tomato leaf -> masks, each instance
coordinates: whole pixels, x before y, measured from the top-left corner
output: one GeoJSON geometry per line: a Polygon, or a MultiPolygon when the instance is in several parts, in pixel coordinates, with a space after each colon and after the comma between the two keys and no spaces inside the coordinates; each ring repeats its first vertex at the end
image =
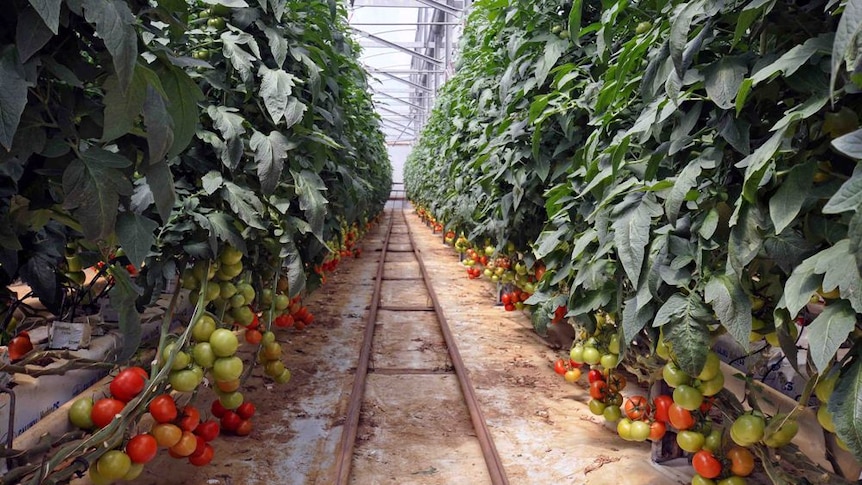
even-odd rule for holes
{"type": "Polygon", "coordinates": [[[109,294],[110,305],[118,312],[119,327],[122,337],[122,347],[116,358],[116,362],[125,362],[136,352],[140,344],[142,332],[141,325],[141,317],[136,308],[137,297],[143,294],[143,290],[133,282],[125,268],[115,266],[109,271],[115,282],[109,294]]]}
{"type": "Polygon", "coordinates": [[[167,161],[163,161],[159,163],[150,164],[143,167],[144,174],[158,212],[163,222],[167,223],[177,197],[175,189],[174,179],[167,161]]]}
{"type": "Polygon", "coordinates": [[[120,195],[128,196],[133,192],[129,180],[117,169],[131,166],[131,161],[117,154],[93,147],[81,153],[81,157],[72,161],[63,173],[62,185],[66,196],[63,207],[73,210],[73,215],[80,221],[85,237],[94,241],[105,239],[113,232],[116,219],[120,195]]]}
{"type": "Polygon", "coordinates": [[[27,89],[30,84],[25,79],[23,67],[18,59],[18,55],[14,46],[8,46],[0,52],[0,142],[7,150],[11,149],[13,138],[18,128],[21,116],[27,103],[27,89]]]}
{"type": "Polygon", "coordinates": [[[16,29],[16,33],[15,42],[21,62],[25,62],[34,54],[47,44],[54,34],[35,10],[27,9],[19,13],[16,29]]]}
{"type": "Polygon", "coordinates": [[[688,42],[688,37],[694,17],[704,12],[704,2],[701,0],[697,0],[686,3],[679,7],[678,13],[672,17],[673,19],[671,26],[669,42],[670,55],[677,75],[680,79],[684,78],[686,67],[683,60],[683,56],[686,45],[688,42]]]}
{"type": "Polygon", "coordinates": [[[722,151],[709,148],[697,158],[688,163],[679,173],[674,182],[674,186],[669,192],[665,203],[668,220],[673,224],[676,224],[680,209],[686,197],[687,193],[698,185],[698,178],[704,169],[710,169],[715,168],[722,156],[722,151]]]}
{"type": "Polygon", "coordinates": [[[199,122],[200,112],[197,102],[205,98],[199,86],[181,69],[175,66],[170,66],[159,71],[159,77],[167,97],[167,110],[172,119],[173,142],[167,156],[173,157],[185,150],[194,136],[196,127],[199,122]]]}
{"type": "Polygon", "coordinates": [[[711,304],[721,323],[738,343],[744,347],[748,345],[752,324],[751,303],[737,278],[731,274],[712,276],[705,286],[704,295],[705,302],[711,304]]]}
{"type": "Polygon", "coordinates": [[[730,109],[734,107],[736,95],[748,69],[747,64],[742,56],[725,56],[707,66],[704,72],[705,79],[704,84],[707,94],[714,103],[722,109],[730,109]]]}
{"type": "Polygon", "coordinates": [[[154,221],[139,214],[131,212],[123,212],[118,216],[116,226],[116,231],[119,243],[126,253],[129,260],[135,267],[140,268],[149,253],[152,246],[155,241],[155,232],[159,225],[154,221]]]}
{"type": "Polygon", "coordinates": [[[622,330],[623,334],[620,342],[627,348],[630,342],[634,340],[638,333],[651,322],[655,313],[655,308],[653,303],[648,303],[642,306],[638,304],[638,297],[633,297],[624,303],[622,315],[622,330]]]}
{"type": "Polygon", "coordinates": [[[827,404],[827,409],[832,414],[836,435],[842,440],[857,459],[862,459],[862,361],[857,354],[849,363],[842,368],[841,373],[833,392],[827,404]]]}
{"type": "MultiPolygon", "coordinates": [[[[220,211],[214,211],[205,217],[209,221],[213,236],[219,240],[228,242],[234,247],[245,253],[247,249],[246,241],[238,231],[234,222],[234,218],[220,211]]],[[[217,246],[212,249],[215,251],[217,246]]]]}
{"type": "Polygon", "coordinates": [[[221,38],[223,45],[223,54],[230,62],[234,69],[238,71],[244,82],[251,83],[252,79],[252,63],[259,58],[259,52],[257,44],[253,37],[249,34],[244,32],[238,33],[228,31],[221,34],[221,38]],[[256,56],[241,48],[241,45],[249,45],[250,49],[258,55],[256,56]]]}
{"type": "Polygon", "coordinates": [[[102,138],[102,142],[109,142],[132,131],[142,111],[147,91],[147,82],[140,69],[136,69],[130,85],[126,87],[121,86],[116,75],[109,76],[102,87],[105,93],[104,102],[105,106],[104,113],[104,122],[102,138]]]}
{"type": "Polygon", "coordinates": [[[774,163],[773,159],[781,145],[787,129],[782,129],[777,131],[764,143],[751,154],[735,165],[740,168],[746,168],[743,189],[743,196],[749,203],[754,203],[756,199],[756,195],[763,181],[766,177],[767,172],[774,170],[774,163]]]}
{"type": "Polygon", "coordinates": [[[646,245],[648,244],[652,217],[661,215],[661,209],[655,201],[652,194],[630,194],[624,203],[614,211],[615,220],[613,224],[615,242],[619,258],[625,271],[633,285],[637,286],[643,265],[646,245]]]}
{"type": "Polygon", "coordinates": [[[572,42],[579,45],[579,41],[582,18],[582,0],[574,0],[568,17],[568,23],[567,27],[569,31],[569,35],[572,42]]]}
{"type": "Polygon", "coordinates": [[[813,363],[819,372],[825,372],[828,368],[832,359],[842,343],[844,343],[851,331],[855,328],[856,320],[856,314],[847,301],[835,301],[826,306],[821,314],[816,317],[808,327],[809,345],[809,350],[813,363]]]}
{"type": "Polygon", "coordinates": [[[104,40],[105,46],[111,55],[115,73],[119,81],[119,88],[124,91],[128,88],[132,80],[138,56],[138,38],[135,28],[137,20],[124,0],[82,0],[86,21],[95,24],[96,33],[104,40]]]}
{"type": "MultiPolygon", "coordinates": [[[[282,69],[288,53],[288,43],[284,36],[274,29],[263,25],[263,23],[259,21],[258,27],[263,29],[269,43],[270,50],[275,60],[278,70],[282,69]]],[[[275,14],[279,17],[280,17],[280,14],[275,14]]]]}
{"type": "Polygon", "coordinates": [[[172,120],[168,113],[166,104],[164,99],[157,89],[152,86],[147,86],[145,99],[143,107],[144,124],[147,131],[147,139],[150,164],[156,164],[164,161],[166,156],[174,141],[173,133],[172,120]]]}
{"type": "Polygon", "coordinates": [[[258,164],[257,169],[257,173],[260,180],[262,189],[264,194],[269,194],[273,192],[278,185],[283,170],[284,162],[287,157],[288,151],[296,147],[298,145],[291,142],[283,135],[277,131],[273,131],[267,136],[255,130],[250,140],[250,147],[255,153],[255,160],[258,164]]]}
{"type": "Polygon", "coordinates": [[[862,203],[862,169],[857,169],[851,178],[845,181],[841,186],[829,200],[821,211],[826,214],[836,214],[851,211],[857,211],[862,203]]]}
{"type": "Polygon", "coordinates": [[[862,159],[862,129],[859,129],[841,136],[835,139],[831,142],[832,146],[838,151],[849,157],[857,160],[862,159]]]}
{"type": "Polygon", "coordinates": [[[287,275],[289,286],[289,296],[292,298],[302,293],[306,285],[306,275],[302,259],[293,237],[290,234],[286,233],[279,238],[283,248],[280,255],[284,260],[284,264],[287,269],[287,275]]]}
{"type": "Polygon", "coordinates": [[[264,104],[274,123],[277,125],[284,116],[292,90],[295,84],[295,77],[281,69],[269,69],[263,64],[258,73],[261,78],[259,94],[263,100],[264,104]]]}
{"type": "Polygon", "coordinates": [[[296,193],[299,199],[300,208],[305,214],[307,220],[311,227],[314,234],[321,238],[323,232],[324,217],[327,211],[327,200],[322,193],[327,190],[325,184],[318,174],[307,170],[303,170],[299,172],[291,170],[291,173],[294,180],[296,193]]]}
{"type": "Polygon", "coordinates": [[[780,234],[798,215],[807,197],[812,184],[812,178],[816,170],[816,164],[812,162],[795,165],[773,197],[769,201],[769,210],[776,234],[780,234]]]}
{"type": "Polygon", "coordinates": [[[857,47],[856,42],[862,29],[862,1],[858,0],[849,0],[844,3],[844,10],[839,21],[835,34],[832,46],[831,57],[830,96],[834,96],[835,85],[837,80],[840,67],[847,60],[851,58],[855,58],[857,54],[857,47]]]}
{"type": "Polygon", "coordinates": [[[43,20],[45,25],[49,28],[52,33],[57,34],[58,32],[60,12],[63,0],[29,0],[30,4],[43,20]]]}
{"type": "Polygon", "coordinates": [[[663,334],[666,342],[670,345],[677,362],[682,370],[691,375],[698,375],[703,368],[710,345],[710,336],[707,324],[712,321],[712,315],[710,309],[706,307],[697,292],[692,292],[686,297],[676,292],[659,310],[656,316],[655,322],[666,321],[663,327],[663,334]]]}
{"type": "Polygon", "coordinates": [[[222,195],[236,215],[245,223],[254,228],[263,230],[265,227],[260,215],[265,213],[264,208],[262,203],[255,193],[247,188],[242,187],[233,182],[225,181],[221,191],[222,195]]]}

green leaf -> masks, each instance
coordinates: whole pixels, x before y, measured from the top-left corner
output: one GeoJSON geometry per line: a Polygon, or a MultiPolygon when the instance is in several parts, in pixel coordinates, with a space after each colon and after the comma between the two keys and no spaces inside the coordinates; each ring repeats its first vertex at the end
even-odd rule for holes
{"type": "Polygon", "coordinates": [[[568,17],[568,25],[569,35],[572,42],[579,45],[579,40],[582,18],[582,0],[574,0],[568,17]]]}
{"type": "Polygon", "coordinates": [[[154,87],[148,85],[145,102],[143,107],[144,123],[147,130],[147,137],[149,157],[149,163],[154,164],[164,161],[167,154],[173,143],[173,137],[172,120],[167,110],[164,98],[158,92],[154,87]]]}
{"type": "Polygon", "coordinates": [[[849,157],[857,160],[862,159],[862,129],[859,129],[841,136],[835,139],[830,144],[838,151],[849,157]]]}
{"type": "Polygon", "coordinates": [[[774,124],[770,131],[782,130],[789,126],[792,122],[808,118],[816,114],[825,106],[828,101],[828,97],[824,94],[815,94],[808,98],[805,102],[786,111],[784,117],[774,124]]]}
{"type": "Polygon", "coordinates": [[[256,131],[255,131],[250,140],[250,147],[255,153],[255,159],[258,164],[257,169],[258,176],[261,182],[261,187],[264,194],[269,194],[273,192],[279,183],[285,161],[289,150],[294,148],[298,145],[291,142],[278,131],[272,131],[268,136],[256,131]]]}
{"type": "Polygon", "coordinates": [[[673,294],[658,311],[652,327],[662,327],[662,332],[665,340],[671,347],[675,360],[682,370],[691,375],[699,375],[705,363],[707,354],[711,347],[709,330],[707,325],[712,321],[711,311],[704,304],[700,297],[695,291],[686,296],[680,293],[673,294]]]}
{"type": "Polygon", "coordinates": [[[274,123],[278,124],[282,117],[284,117],[290,95],[295,84],[295,77],[287,72],[280,69],[274,70],[268,68],[263,64],[258,72],[261,77],[259,96],[263,99],[265,107],[272,118],[274,123]]]}
{"type": "Polygon", "coordinates": [[[11,149],[13,140],[22,114],[27,102],[27,90],[30,85],[25,79],[23,67],[19,61],[16,49],[10,45],[3,49],[0,53],[0,142],[7,150],[11,149]]]}
{"type": "Polygon", "coordinates": [[[553,231],[542,231],[533,245],[533,251],[536,258],[540,259],[545,257],[556,249],[560,245],[561,237],[565,235],[569,232],[569,228],[565,226],[562,226],[553,231]]]}
{"type": "Polygon", "coordinates": [[[810,38],[803,43],[792,48],[773,62],[761,68],[751,75],[751,79],[753,86],[769,78],[781,72],[785,78],[790,76],[806,63],[810,58],[816,54],[827,54],[832,43],[833,39],[832,34],[822,34],[814,38],[810,38]]]}
{"type": "Polygon", "coordinates": [[[269,42],[270,50],[275,60],[277,68],[282,69],[288,52],[288,44],[286,39],[277,31],[269,27],[264,26],[262,22],[258,23],[258,27],[262,27],[265,34],[269,42]]]}
{"type": "Polygon", "coordinates": [[[307,107],[296,98],[292,96],[289,100],[284,113],[285,123],[285,129],[289,128],[301,121],[305,112],[307,107]]]}
{"type": "Polygon", "coordinates": [[[686,195],[689,191],[698,186],[698,178],[704,169],[710,169],[715,168],[722,156],[722,151],[709,148],[703,154],[686,165],[679,174],[674,182],[674,185],[668,194],[665,205],[668,220],[673,224],[677,224],[676,223],[680,208],[686,199],[686,195]]]}
{"type": "Polygon", "coordinates": [[[283,248],[281,256],[284,260],[284,265],[287,269],[287,274],[289,286],[289,296],[292,298],[302,293],[306,285],[306,274],[301,256],[294,240],[289,234],[285,234],[280,238],[283,248]]]}
{"type": "Polygon", "coordinates": [[[132,192],[132,185],[119,169],[131,166],[131,161],[117,154],[98,148],[91,148],[81,153],[80,158],[73,160],[64,171],[62,183],[65,194],[64,208],[73,210],[73,215],[81,224],[85,236],[92,241],[103,240],[107,238],[113,233],[118,209],[120,195],[129,196],[132,192]]]}
{"type": "Polygon", "coordinates": [[[862,361],[857,354],[851,362],[843,367],[833,392],[826,404],[828,410],[832,415],[836,434],[846,445],[857,460],[862,460],[862,361]]]}
{"type": "Polygon", "coordinates": [[[614,211],[615,220],[613,224],[614,234],[614,239],[619,258],[625,271],[633,285],[637,286],[643,264],[646,246],[649,241],[650,229],[653,216],[661,215],[661,209],[653,200],[653,195],[633,194],[627,198],[629,204],[621,206],[623,210],[614,211]],[[638,197],[643,197],[639,200],[631,201],[638,197]]]}
{"type": "Polygon", "coordinates": [[[740,201],[742,205],[739,210],[737,223],[732,227],[728,244],[728,262],[734,273],[742,273],[744,267],[750,263],[757,255],[763,244],[763,237],[760,232],[761,213],[757,207],[746,204],[740,201]]]}
{"type": "Polygon", "coordinates": [[[705,83],[705,88],[708,95],[713,102],[722,109],[729,109],[734,107],[736,96],[748,70],[745,60],[740,56],[729,56],[723,57],[706,67],[704,71],[705,83]]]}
{"type": "Polygon", "coordinates": [[[751,303],[738,279],[727,274],[710,277],[704,291],[704,301],[711,304],[721,323],[732,337],[743,347],[748,346],[752,323],[751,303]]]}
{"type": "Polygon", "coordinates": [[[25,62],[34,54],[47,44],[54,34],[34,9],[26,9],[19,12],[16,28],[16,35],[15,42],[21,62],[25,62]]]}
{"type": "Polygon", "coordinates": [[[847,301],[840,300],[827,305],[821,314],[816,317],[808,326],[809,352],[813,362],[818,372],[825,372],[840,346],[845,342],[851,331],[855,328],[856,320],[856,313],[847,301]]]}
{"type": "Polygon", "coordinates": [[[95,31],[102,38],[109,53],[111,54],[115,73],[119,80],[119,85],[122,90],[127,89],[132,80],[138,55],[137,45],[138,37],[135,29],[136,18],[130,10],[125,0],[82,0],[86,20],[90,23],[95,24],[95,31]]]}
{"type": "Polygon", "coordinates": [[[255,39],[249,34],[244,32],[240,33],[235,33],[230,31],[226,31],[220,35],[223,45],[223,54],[230,62],[233,68],[237,70],[244,82],[249,83],[252,81],[252,65],[259,57],[259,51],[255,39]],[[247,44],[257,56],[241,48],[241,46],[247,44]]]}
{"type": "Polygon", "coordinates": [[[29,3],[39,15],[52,33],[57,34],[58,32],[60,12],[61,10],[62,0],[30,0],[29,3]]]}
{"type": "Polygon", "coordinates": [[[207,107],[207,113],[212,120],[214,126],[221,134],[223,138],[227,141],[238,137],[246,132],[243,122],[245,120],[242,115],[235,114],[239,111],[238,109],[224,106],[215,106],[211,105],[207,107]]]}
{"type": "Polygon", "coordinates": [[[176,201],[176,195],[173,175],[166,160],[159,163],[145,165],[143,173],[146,177],[146,182],[150,189],[158,212],[163,222],[166,224],[176,201]]]}
{"type": "Polygon", "coordinates": [[[766,255],[774,261],[785,273],[790,274],[797,265],[801,263],[804,258],[814,247],[812,243],[807,240],[795,231],[786,231],[778,235],[768,237],[764,243],[764,248],[766,255]]]}
{"type": "Polygon", "coordinates": [[[679,12],[675,15],[671,17],[672,21],[669,40],[670,55],[679,79],[683,79],[685,75],[686,67],[683,60],[683,56],[688,39],[688,36],[694,17],[704,12],[703,0],[696,0],[682,5],[679,12]]]}
{"type": "Polygon", "coordinates": [[[104,121],[102,141],[107,142],[112,141],[130,132],[134,129],[143,108],[147,93],[147,82],[140,69],[136,69],[131,82],[127,87],[121,86],[116,75],[108,76],[103,85],[104,96],[104,121]]]}
{"type": "Polygon", "coordinates": [[[311,226],[313,233],[319,237],[322,237],[328,201],[322,193],[327,190],[325,184],[318,174],[307,170],[303,170],[299,172],[291,170],[300,204],[300,208],[305,214],[306,218],[311,226]]]}
{"type": "Polygon", "coordinates": [[[264,212],[264,206],[260,200],[254,192],[229,181],[225,181],[222,190],[223,197],[228,203],[231,208],[241,221],[256,229],[265,230],[266,227],[260,217],[264,212]]]}
{"type": "Polygon", "coordinates": [[[758,191],[767,172],[774,167],[773,159],[780,147],[787,129],[782,129],[777,131],[762,145],[751,154],[735,165],[739,168],[745,167],[746,169],[743,187],[743,196],[745,200],[751,203],[755,203],[758,191]]]}
{"type": "Polygon", "coordinates": [[[857,41],[860,31],[862,31],[862,1],[858,0],[847,0],[844,4],[844,10],[839,21],[832,46],[830,86],[830,96],[834,96],[835,85],[841,65],[848,59],[855,59],[858,54],[857,47],[857,41]]]}
{"type": "Polygon", "coordinates": [[[221,174],[217,171],[214,170],[209,172],[201,178],[202,186],[204,191],[207,195],[211,195],[214,193],[224,185],[224,180],[221,174]]]}
{"type": "Polygon", "coordinates": [[[137,297],[143,294],[143,290],[133,282],[125,268],[112,267],[110,273],[114,280],[114,285],[109,294],[111,307],[118,312],[120,333],[122,337],[122,348],[116,358],[116,362],[125,362],[134,355],[140,345],[142,332],[140,315],[136,308],[137,297]]]}
{"type": "Polygon", "coordinates": [[[639,297],[633,297],[625,302],[623,309],[622,316],[623,337],[619,340],[627,347],[630,342],[634,341],[635,337],[651,322],[655,313],[655,309],[653,303],[648,303],[639,308],[637,301],[639,297]]]}
{"type": "Polygon", "coordinates": [[[535,76],[537,85],[542,86],[547,78],[547,75],[570,45],[568,40],[559,38],[555,36],[547,41],[543,50],[544,54],[538,61],[535,68],[535,76]]]}
{"type": "Polygon", "coordinates": [[[229,243],[234,247],[243,252],[247,252],[247,246],[245,240],[238,231],[235,225],[235,221],[233,217],[220,211],[215,211],[206,215],[207,220],[210,222],[210,226],[213,231],[214,236],[218,239],[229,243]]]}
{"type": "Polygon", "coordinates": [[[173,142],[167,156],[171,158],[184,151],[194,137],[201,111],[197,103],[205,98],[197,83],[188,76],[182,69],[175,66],[169,66],[159,71],[159,77],[167,97],[167,110],[173,120],[173,142]]]}
{"type": "Polygon", "coordinates": [[[155,232],[159,226],[156,222],[139,214],[131,212],[123,212],[118,216],[116,226],[116,231],[119,243],[126,253],[129,260],[135,267],[141,268],[144,261],[149,253],[152,246],[155,241],[155,232]]]}
{"type": "Polygon", "coordinates": [[[245,0],[202,0],[204,4],[215,5],[222,5],[226,7],[233,8],[248,8],[249,6],[245,0]]]}
{"type": "Polygon", "coordinates": [[[784,182],[780,186],[776,193],[769,201],[769,210],[776,234],[780,234],[796,217],[801,209],[807,197],[812,184],[812,178],[816,170],[816,164],[811,162],[794,166],[784,182]]]}

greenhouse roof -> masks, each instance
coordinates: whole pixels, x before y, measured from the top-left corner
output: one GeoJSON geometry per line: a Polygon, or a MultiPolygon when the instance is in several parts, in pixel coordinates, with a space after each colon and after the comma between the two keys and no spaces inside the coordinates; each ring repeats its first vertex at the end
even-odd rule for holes
{"type": "Polygon", "coordinates": [[[432,106],[438,90],[453,72],[453,55],[464,18],[464,10],[471,0],[348,0],[349,22],[363,49],[360,59],[370,73],[375,105],[382,118],[387,142],[391,145],[409,145],[416,139],[432,106]]]}

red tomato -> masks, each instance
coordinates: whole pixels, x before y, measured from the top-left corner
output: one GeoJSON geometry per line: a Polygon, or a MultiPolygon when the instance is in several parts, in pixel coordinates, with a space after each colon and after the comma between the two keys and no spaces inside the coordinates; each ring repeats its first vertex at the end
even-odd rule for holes
{"type": "Polygon", "coordinates": [[[248,328],[245,333],[245,338],[246,342],[251,343],[249,344],[255,345],[261,342],[262,338],[262,333],[256,329],[248,328]]]}
{"type": "Polygon", "coordinates": [[[171,456],[177,458],[190,456],[195,451],[199,438],[189,431],[184,431],[178,443],[168,449],[171,455],[171,456]]]}
{"type": "Polygon", "coordinates": [[[192,465],[197,466],[203,466],[208,464],[212,461],[214,454],[214,450],[212,446],[207,443],[202,453],[196,456],[189,456],[188,460],[192,465]]]}
{"type": "Polygon", "coordinates": [[[692,459],[692,465],[695,471],[704,478],[712,479],[717,477],[721,474],[722,466],[720,462],[713,456],[712,452],[705,450],[700,450],[695,453],[692,459]]]}
{"type": "Polygon", "coordinates": [[[555,362],[554,367],[555,374],[556,373],[560,375],[564,375],[567,370],[565,362],[563,359],[559,359],[555,362]]]}
{"type": "Polygon", "coordinates": [[[189,456],[198,456],[202,454],[205,450],[207,445],[207,441],[203,437],[199,435],[195,435],[196,439],[196,446],[194,452],[189,456]]]}
{"type": "Polygon", "coordinates": [[[120,401],[127,402],[131,400],[139,394],[144,388],[146,384],[146,377],[143,377],[140,372],[132,368],[126,368],[121,371],[114,377],[109,386],[110,391],[112,396],[120,401]]]}
{"type": "Polygon", "coordinates": [[[223,417],[228,410],[222,405],[220,399],[215,399],[211,405],[211,412],[214,417],[220,419],[223,417]]]}
{"type": "Polygon", "coordinates": [[[202,438],[207,441],[211,441],[217,437],[220,432],[220,426],[218,421],[212,420],[208,420],[202,422],[195,428],[194,433],[202,438]]]}
{"type": "Polygon", "coordinates": [[[125,408],[125,402],[112,398],[102,398],[95,402],[91,411],[91,418],[94,424],[97,428],[101,428],[109,424],[117,414],[118,414],[125,408]]]}
{"type": "Polygon", "coordinates": [[[188,405],[183,408],[178,425],[183,431],[192,431],[200,424],[200,413],[194,406],[188,405]]]}
{"type": "Polygon", "coordinates": [[[156,396],[150,403],[148,407],[149,412],[157,423],[166,423],[174,421],[177,417],[178,413],[174,399],[168,394],[161,394],[163,395],[156,396]]]}
{"type": "Polygon", "coordinates": [[[8,343],[8,353],[10,361],[16,361],[22,358],[34,348],[28,333],[26,332],[21,332],[8,343]]]}
{"type": "Polygon", "coordinates": [[[245,419],[241,420],[234,432],[239,436],[246,436],[251,433],[252,429],[252,424],[251,420],[245,419]]]}
{"type": "Polygon", "coordinates": [[[695,420],[691,412],[687,410],[675,403],[673,403],[668,410],[669,422],[678,430],[686,430],[691,428],[695,424],[695,420]]]}
{"type": "Polygon", "coordinates": [[[588,380],[590,384],[591,384],[596,381],[604,381],[605,379],[604,375],[601,370],[595,369],[591,369],[588,374],[588,380]]]}
{"type": "Polygon", "coordinates": [[[638,420],[642,419],[649,414],[650,408],[646,397],[639,395],[635,395],[626,399],[624,405],[624,409],[626,416],[633,420],[638,420]]]}
{"type": "Polygon", "coordinates": [[[655,397],[653,401],[653,406],[655,411],[654,418],[655,420],[660,422],[667,423],[669,420],[668,410],[673,403],[673,398],[669,395],[660,395],[655,397]]]}
{"type": "Polygon", "coordinates": [[[650,432],[648,438],[653,441],[657,441],[662,439],[666,433],[667,428],[665,423],[660,421],[654,421],[650,423],[650,432]]]}
{"type": "Polygon", "coordinates": [[[599,381],[595,381],[590,384],[590,396],[595,399],[599,400],[603,400],[607,397],[609,390],[608,385],[605,381],[601,380],[599,381]]]}
{"type": "Polygon", "coordinates": [[[133,437],[126,443],[126,452],[133,463],[146,463],[150,461],[156,456],[158,445],[156,438],[152,434],[143,433],[133,437]]]}
{"type": "Polygon", "coordinates": [[[236,413],[243,419],[247,420],[251,418],[255,414],[256,408],[254,404],[247,401],[242,404],[236,409],[236,413]]]}
{"type": "Polygon", "coordinates": [[[222,417],[220,422],[221,428],[232,432],[236,431],[237,428],[242,420],[236,412],[230,411],[226,411],[222,417]]]}

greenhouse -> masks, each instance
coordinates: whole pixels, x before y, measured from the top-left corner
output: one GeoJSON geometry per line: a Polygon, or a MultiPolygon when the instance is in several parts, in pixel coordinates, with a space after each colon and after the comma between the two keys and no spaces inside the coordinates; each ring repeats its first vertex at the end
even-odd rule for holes
{"type": "Polygon", "coordinates": [[[862,101],[862,0],[9,0],[0,23],[0,413],[2,484],[149,485],[589,484],[637,485],[852,484],[862,480],[862,101]]]}

